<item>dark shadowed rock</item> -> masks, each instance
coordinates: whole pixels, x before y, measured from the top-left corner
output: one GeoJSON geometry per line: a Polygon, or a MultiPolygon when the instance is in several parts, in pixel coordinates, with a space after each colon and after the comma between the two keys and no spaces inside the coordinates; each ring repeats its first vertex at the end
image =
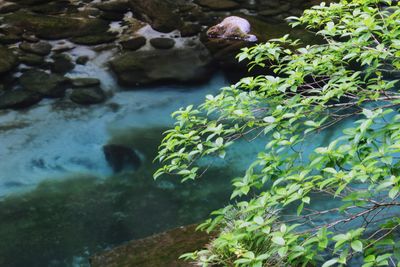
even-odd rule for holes
{"type": "Polygon", "coordinates": [[[116,36],[116,35],[109,32],[103,32],[105,33],[101,33],[92,35],[81,36],[72,38],[71,41],[77,44],[86,45],[96,45],[105,43],[109,43],[115,41],[117,37],[116,36]]]}
{"type": "Polygon", "coordinates": [[[104,91],[101,88],[97,87],[91,87],[89,88],[84,88],[74,89],[70,96],[71,101],[72,101],[78,104],[85,105],[98,104],[104,102],[106,99],[106,95],[104,91]]]}
{"type": "Polygon", "coordinates": [[[7,72],[11,70],[18,64],[18,60],[16,56],[14,55],[12,51],[5,47],[0,45],[0,74],[6,73],[7,72]]]}
{"type": "Polygon", "coordinates": [[[120,42],[120,44],[123,48],[124,49],[129,50],[133,50],[134,51],[139,49],[145,45],[146,43],[146,38],[143,36],[136,36],[131,38],[120,42]]]}
{"type": "Polygon", "coordinates": [[[159,49],[169,49],[173,48],[175,44],[175,40],[170,38],[160,37],[156,38],[154,38],[150,39],[150,42],[153,47],[159,49]]]}
{"type": "Polygon", "coordinates": [[[18,10],[21,8],[20,5],[19,5],[15,3],[6,1],[2,1],[1,3],[0,1],[0,14],[8,13],[17,11],[18,10]]]}
{"type": "Polygon", "coordinates": [[[100,84],[100,80],[95,78],[76,78],[71,80],[71,83],[74,88],[91,87],[99,86],[100,84]]]}
{"type": "Polygon", "coordinates": [[[76,60],[76,64],[80,65],[84,65],[89,61],[89,57],[87,56],[79,56],[76,60]]]}
{"type": "Polygon", "coordinates": [[[72,58],[67,54],[56,54],[51,57],[52,58],[54,62],[51,65],[51,69],[53,73],[64,74],[72,70],[75,66],[73,62],[72,63],[72,58]]]}
{"type": "Polygon", "coordinates": [[[159,50],[126,52],[117,57],[110,62],[112,70],[114,71],[121,85],[147,85],[153,83],[164,81],[183,82],[193,83],[198,82],[203,82],[209,79],[212,70],[210,69],[211,57],[209,51],[200,43],[190,47],[178,48],[163,50],[159,50]],[[171,62],[175,62],[172,68],[171,62]]]}
{"type": "Polygon", "coordinates": [[[95,4],[94,6],[103,11],[108,12],[114,12],[125,13],[130,9],[130,5],[128,0],[110,0],[108,1],[107,1],[95,4]]]}
{"type": "Polygon", "coordinates": [[[32,53],[43,56],[50,54],[52,46],[47,42],[43,41],[39,41],[41,42],[34,43],[22,42],[19,46],[20,49],[27,52],[32,53]]]}
{"type": "Polygon", "coordinates": [[[69,80],[69,79],[59,75],[55,74],[49,74],[43,71],[39,70],[29,70],[22,74],[19,79],[21,84],[23,88],[32,92],[38,93],[44,97],[48,97],[52,98],[57,97],[63,97],[65,92],[65,86],[69,80]]]}
{"type": "Polygon", "coordinates": [[[113,144],[109,144],[104,146],[103,147],[103,151],[106,159],[109,164],[112,168],[115,173],[121,172],[125,169],[137,169],[141,164],[141,160],[133,148],[127,147],[123,145],[113,144]]]}
{"type": "Polygon", "coordinates": [[[33,105],[37,103],[42,99],[40,95],[36,93],[22,90],[17,90],[15,91],[7,91],[0,95],[0,109],[15,108],[13,109],[25,108],[33,105]]]}
{"type": "Polygon", "coordinates": [[[179,260],[179,256],[184,253],[202,249],[211,239],[210,235],[196,230],[196,225],[191,225],[178,228],[143,239],[131,241],[126,244],[96,255],[91,258],[91,267],[148,267],[193,267],[197,265],[179,260]]]}
{"type": "Polygon", "coordinates": [[[240,7],[240,4],[234,1],[228,0],[197,0],[196,2],[200,5],[215,10],[229,10],[234,9],[240,7]]]}

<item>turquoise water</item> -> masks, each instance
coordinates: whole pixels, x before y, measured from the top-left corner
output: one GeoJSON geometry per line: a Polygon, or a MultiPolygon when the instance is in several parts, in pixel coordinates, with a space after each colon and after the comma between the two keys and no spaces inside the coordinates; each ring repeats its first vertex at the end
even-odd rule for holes
{"type": "MultiPolygon", "coordinates": [[[[211,211],[221,207],[227,203],[232,189],[230,182],[231,178],[242,174],[248,164],[256,158],[257,151],[265,145],[266,139],[250,143],[243,142],[231,148],[229,156],[220,164],[211,168],[201,180],[183,184],[171,178],[154,181],[151,176],[158,166],[152,162],[162,137],[162,132],[173,124],[170,113],[182,106],[201,102],[207,94],[217,93],[218,89],[228,84],[223,75],[218,74],[208,83],[195,86],[172,85],[141,89],[119,88],[114,79],[101,64],[108,54],[98,54],[98,58],[84,67],[79,66],[71,76],[87,76],[100,78],[104,87],[112,96],[106,104],[88,107],[78,107],[63,102],[45,101],[33,108],[22,112],[4,111],[0,113],[0,187],[0,266],[16,267],[37,266],[88,266],[88,257],[95,253],[120,244],[126,241],[143,237],[182,225],[199,222],[208,216],[211,211]],[[142,164],[138,170],[114,174],[107,163],[102,150],[102,146],[109,143],[121,144],[134,148],[142,158],[142,164]]],[[[325,143],[341,129],[313,138],[314,143],[325,143]]],[[[77,50],[77,54],[91,52],[77,50]]]]}

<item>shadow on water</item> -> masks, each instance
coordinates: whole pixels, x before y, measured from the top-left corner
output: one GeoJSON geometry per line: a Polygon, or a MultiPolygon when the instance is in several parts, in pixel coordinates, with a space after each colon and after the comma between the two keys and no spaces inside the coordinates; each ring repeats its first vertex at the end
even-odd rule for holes
{"type": "Polygon", "coordinates": [[[112,176],[104,180],[89,176],[75,175],[61,181],[48,180],[42,183],[33,191],[5,198],[0,201],[0,266],[16,267],[55,266],[87,266],[87,257],[96,252],[122,243],[129,240],[139,238],[174,227],[201,221],[212,211],[227,203],[231,190],[229,181],[235,170],[222,166],[210,169],[205,177],[195,182],[182,184],[178,180],[170,178],[154,181],[151,176],[157,166],[152,162],[161,138],[162,129],[134,129],[114,134],[110,142],[132,146],[144,156],[144,162],[136,172],[127,172],[112,176]]]}

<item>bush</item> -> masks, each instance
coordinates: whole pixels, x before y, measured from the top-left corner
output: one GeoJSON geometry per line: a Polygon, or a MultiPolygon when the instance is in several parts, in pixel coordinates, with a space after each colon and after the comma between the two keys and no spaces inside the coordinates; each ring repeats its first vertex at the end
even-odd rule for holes
{"type": "Polygon", "coordinates": [[[242,139],[254,139],[264,135],[269,138],[265,148],[261,148],[256,161],[251,164],[243,177],[233,179],[232,204],[212,214],[212,218],[200,226],[207,231],[216,231],[218,235],[205,250],[184,255],[185,258],[197,261],[201,266],[315,266],[400,266],[399,218],[400,174],[400,116],[399,112],[400,96],[396,89],[400,68],[400,11],[398,1],[382,0],[343,0],[328,6],[323,3],[308,10],[299,18],[289,18],[293,26],[302,25],[324,38],[325,43],[305,46],[287,36],[245,49],[238,56],[239,61],[248,60],[250,68],[257,66],[273,70],[275,76],[246,77],[236,84],[222,89],[217,96],[208,95],[204,103],[196,108],[190,106],[173,113],[177,121],[175,128],[168,131],[160,147],[158,158],[165,165],[154,175],[177,174],[185,181],[200,176],[207,169],[197,162],[204,157],[215,156],[224,157],[227,147],[242,139]],[[306,152],[317,135],[350,118],[356,120],[329,144],[306,152]],[[322,200],[330,201],[330,205],[315,205],[322,200]]]}

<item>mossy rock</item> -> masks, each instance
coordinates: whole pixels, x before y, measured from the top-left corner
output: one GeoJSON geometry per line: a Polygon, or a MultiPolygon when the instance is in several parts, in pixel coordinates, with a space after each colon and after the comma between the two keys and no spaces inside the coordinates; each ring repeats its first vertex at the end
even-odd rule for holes
{"type": "Polygon", "coordinates": [[[29,53],[25,53],[20,55],[19,56],[19,60],[20,62],[29,66],[39,66],[44,64],[45,62],[43,57],[35,54],[29,53]]]}
{"type": "Polygon", "coordinates": [[[40,41],[36,43],[22,42],[19,46],[19,48],[24,51],[42,56],[46,56],[46,55],[50,54],[52,47],[48,42],[42,41],[40,41]]]}
{"type": "Polygon", "coordinates": [[[16,11],[18,12],[11,13],[4,16],[4,22],[13,26],[30,31],[40,38],[49,39],[61,39],[80,36],[94,35],[107,32],[109,27],[108,22],[99,19],[70,16],[56,16],[37,14],[25,11],[16,11]]]}
{"type": "Polygon", "coordinates": [[[99,86],[100,84],[100,80],[95,78],[75,78],[71,80],[71,83],[74,88],[79,88],[90,87],[99,86]]]}
{"type": "Polygon", "coordinates": [[[178,259],[184,253],[201,249],[208,243],[211,237],[207,234],[196,230],[196,225],[188,225],[190,226],[181,227],[159,234],[146,238],[132,241],[126,244],[110,250],[106,252],[96,255],[91,258],[91,267],[119,267],[121,266],[130,267],[140,266],[143,267],[190,267],[196,265],[178,259]]]}
{"type": "Polygon", "coordinates": [[[110,43],[116,40],[116,38],[117,38],[115,34],[108,33],[106,32],[107,33],[102,33],[94,35],[90,35],[75,37],[71,39],[71,41],[77,44],[84,45],[96,45],[106,43],[110,43]]]}
{"type": "Polygon", "coordinates": [[[37,93],[44,97],[55,98],[64,96],[66,90],[65,85],[69,82],[68,78],[55,74],[49,74],[43,71],[39,70],[28,70],[27,72],[23,73],[19,79],[22,87],[29,91],[37,93]]]}
{"type": "Polygon", "coordinates": [[[67,54],[63,54],[65,53],[61,54],[56,54],[51,57],[52,58],[54,62],[51,65],[51,70],[53,73],[64,74],[74,69],[75,65],[72,61],[72,58],[67,54]]]}
{"type": "Polygon", "coordinates": [[[42,99],[40,95],[36,93],[22,90],[18,90],[14,91],[7,91],[0,95],[0,109],[7,109],[11,108],[16,109],[26,108],[33,105],[38,103],[42,99]]]}
{"type": "Polygon", "coordinates": [[[201,6],[203,6],[209,8],[213,10],[230,10],[235,9],[240,7],[240,4],[234,1],[228,0],[197,0],[196,2],[201,6]]]}
{"type": "Polygon", "coordinates": [[[3,46],[0,46],[0,74],[2,74],[10,71],[11,70],[18,64],[18,60],[11,50],[3,46]]]}
{"type": "Polygon", "coordinates": [[[171,38],[159,37],[155,38],[150,39],[150,43],[154,48],[161,49],[169,49],[173,48],[175,44],[175,40],[171,38]]]}
{"type": "Polygon", "coordinates": [[[106,99],[106,95],[104,91],[99,87],[92,87],[88,88],[84,88],[74,89],[71,95],[70,96],[71,101],[75,102],[75,103],[83,105],[87,105],[98,104],[104,102],[106,99]]]}

